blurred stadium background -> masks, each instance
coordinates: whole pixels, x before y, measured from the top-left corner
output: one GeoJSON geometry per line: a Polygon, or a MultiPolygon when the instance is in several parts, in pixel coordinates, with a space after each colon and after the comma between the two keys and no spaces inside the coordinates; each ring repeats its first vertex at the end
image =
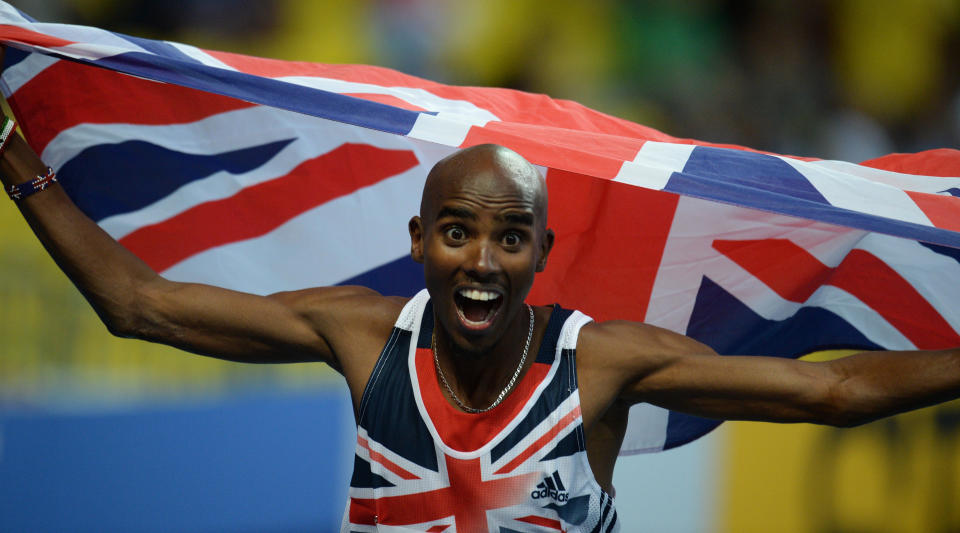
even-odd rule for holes
{"type": "MultiPolygon", "coordinates": [[[[269,1],[219,0],[18,0],[13,4],[40,20],[87,24],[147,37],[183,41],[203,47],[294,60],[377,64],[446,83],[510,87],[568,99],[684,137],[739,144],[782,153],[859,161],[891,152],[960,146],[960,2],[953,0],[612,1],[524,0],[445,1],[439,0],[269,1]]],[[[0,204],[0,531],[336,531],[352,462],[351,412],[339,377],[321,365],[247,366],[202,359],[159,346],[112,338],[37,243],[11,203],[0,204]]],[[[697,443],[672,452],[621,460],[615,482],[624,531],[838,533],[960,532],[960,405],[955,402],[850,430],[740,423],[729,424],[697,443]]]]}

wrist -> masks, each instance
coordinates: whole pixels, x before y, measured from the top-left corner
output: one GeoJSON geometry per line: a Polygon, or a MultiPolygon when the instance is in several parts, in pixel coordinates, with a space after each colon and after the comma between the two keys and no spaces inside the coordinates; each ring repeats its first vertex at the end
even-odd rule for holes
{"type": "Polygon", "coordinates": [[[7,140],[7,145],[0,155],[0,176],[5,190],[14,185],[18,185],[35,179],[37,175],[46,173],[47,165],[43,163],[21,136],[13,131],[7,140]]]}

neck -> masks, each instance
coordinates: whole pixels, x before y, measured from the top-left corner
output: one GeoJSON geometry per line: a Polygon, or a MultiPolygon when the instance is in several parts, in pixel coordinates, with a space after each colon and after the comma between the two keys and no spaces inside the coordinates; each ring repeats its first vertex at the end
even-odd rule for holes
{"type": "MultiPolygon", "coordinates": [[[[459,348],[450,338],[440,323],[435,323],[436,357],[447,384],[459,400],[468,406],[477,409],[486,408],[494,402],[510,381],[520,364],[530,327],[529,313],[525,305],[513,320],[511,326],[503,337],[496,342],[490,349],[481,351],[459,348]]],[[[511,392],[535,358],[536,344],[531,340],[526,358],[513,386],[507,395],[511,392]]],[[[451,403],[456,404],[454,399],[450,397],[451,403]]],[[[449,396],[448,391],[444,390],[444,394],[449,396]]],[[[445,387],[441,381],[441,388],[445,387]]]]}

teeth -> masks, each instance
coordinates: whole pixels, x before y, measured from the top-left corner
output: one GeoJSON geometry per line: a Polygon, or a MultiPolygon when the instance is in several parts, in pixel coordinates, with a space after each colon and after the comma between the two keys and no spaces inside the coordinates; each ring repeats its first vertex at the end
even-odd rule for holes
{"type": "Polygon", "coordinates": [[[496,293],[491,291],[487,291],[475,289],[460,289],[460,295],[468,299],[479,301],[487,301],[494,300],[500,296],[496,293]]]}

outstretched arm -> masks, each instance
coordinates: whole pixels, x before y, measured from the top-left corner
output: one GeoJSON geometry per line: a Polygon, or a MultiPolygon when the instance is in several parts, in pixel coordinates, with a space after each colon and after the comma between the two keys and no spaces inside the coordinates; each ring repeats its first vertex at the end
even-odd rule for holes
{"type": "Polygon", "coordinates": [[[681,335],[643,324],[621,322],[595,325],[582,340],[590,354],[612,362],[605,374],[612,380],[618,367],[624,377],[619,380],[620,399],[633,403],[644,401],[671,409],[711,418],[790,422],[809,422],[841,426],[858,425],[883,417],[960,397],[960,348],[940,351],[866,352],[826,362],[812,362],[770,357],[740,356],[717,356],[709,347],[681,335]]]}
{"type": "MultiPolygon", "coordinates": [[[[55,184],[17,202],[26,220],[55,261],[80,290],[113,334],[169,344],[193,352],[236,361],[257,362],[326,361],[346,374],[355,373],[355,381],[364,381],[362,368],[343,368],[355,345],[362,345],[364,336],[387,338],[391,321],[389,309],[393,303],[368,290],[359,288],[321,288],[262,297],[204,285],[172,282],[163,278],[112,238],[78,209],[60,186],[55,184]],[[351,331],[359,340],[353,344],[348,343],[343,331],[351,331]]],[[[46,166],[21,137],[14,134],[0,158],[0,174],[5,188],[31,180],[46,171],[46,166]]]]}

